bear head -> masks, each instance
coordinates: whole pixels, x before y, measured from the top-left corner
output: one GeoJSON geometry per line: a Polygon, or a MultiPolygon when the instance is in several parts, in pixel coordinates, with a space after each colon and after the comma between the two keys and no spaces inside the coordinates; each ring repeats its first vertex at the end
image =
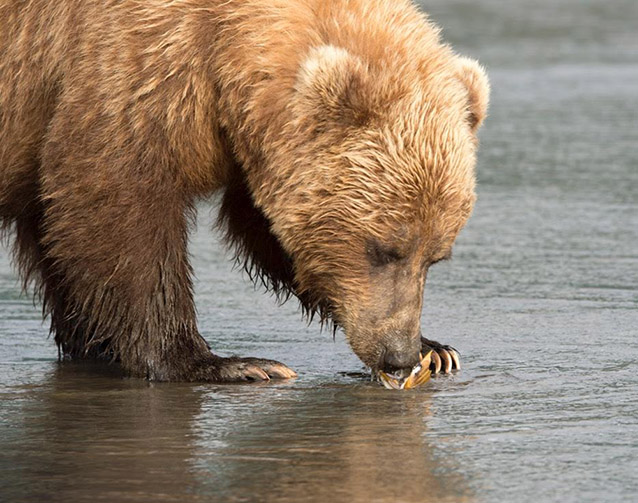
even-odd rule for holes
{"type": "Polygon", "coordinates": [[[410,368],[418,361],[421,344],[420,322],[427,271],[432,264],[450,257],[453,242],[471,214],[475,198],[476,133],[486,114],[489,86],[484,71],[475,61],[459,57],[443,46],[440,56],[394,64],[366,61],[349,50],[327,45],[314,48],[304,57],[296,75],[283,144],[273,146],[271,160],[277,179],[261,192],[256,203],[266,216],[270,230],[284,250],[291,277],[280,276],[309,312],[317,312],[344,329],[349,344],[362,361],[374,370],[410,368]]]}

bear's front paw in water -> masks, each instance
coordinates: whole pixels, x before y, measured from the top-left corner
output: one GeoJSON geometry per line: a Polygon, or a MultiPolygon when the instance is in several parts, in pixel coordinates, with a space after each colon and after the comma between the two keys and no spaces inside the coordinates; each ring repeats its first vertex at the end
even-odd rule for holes
{"type": "Polygon", "coordinates": [[[227,358],[218,358],[215,363],[215,368],[220,382],[229,382],[252,381],[270,380],[272,378],[278,378],[287,379],[297,377],[297,373],[282,363],[272,360],[248,357],[247,358],[233,357],[227,358]]]}
{"type": "Polygon", "coordinates": [[[430,367],[432,374],[436,374],[442,371],[447,374],[454,370],[460,370],[460,356],[457,350],[450,346],[441,344],[437,342],[421,337],[422,349],[422,353],[425,354],[432,349],[431,362],[430,367]]]}

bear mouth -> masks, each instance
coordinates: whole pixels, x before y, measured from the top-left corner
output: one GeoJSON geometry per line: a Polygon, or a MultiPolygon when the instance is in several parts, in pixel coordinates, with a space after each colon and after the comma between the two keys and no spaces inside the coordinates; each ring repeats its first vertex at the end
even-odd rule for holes
{"type": "Polygon", "coordinates": [[[411,369],[403,369],[390,373],[379,370],[376,374],[378,379],[386,388],[390,389],[405,390],[412,389],[421,385],[428,381],[431,376],[430,365],[431,361],[432,349],[425,356],[421,355],[418,363],[411,369]]]}

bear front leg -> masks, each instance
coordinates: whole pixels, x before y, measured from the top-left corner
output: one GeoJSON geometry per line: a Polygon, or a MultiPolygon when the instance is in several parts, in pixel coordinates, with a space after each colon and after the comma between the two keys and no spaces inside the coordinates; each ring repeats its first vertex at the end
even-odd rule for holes
{"type": "Polygon", "coordinates": [[[54,264],[54,273],[49,278],[64,287],[55,290],[56,299],[49,299],[52,312],[52,330],[63,353],[75,357],[100,357],[118,360],[129,375],[162,381],[198,381],[221,382],[253,380],[267,380],[271,377],[289,378],[297,374],[278,362],[253,358],[222,358],[212,353],[197,329],[187,245],[188,219],[192,209],[174,194],[164,193],[155,200],[156,194],[134,194],[136,184],[105,188],[104,197],[97,201],[89,195],[87,187],[69,187],[65,182],[48,199],[46,221],[45,247],[49,263],[54,264]]]}
{"type": "Polygon", "coordinates": [[[48,141],[43,158],[41,191],[44,208],[42,248],[50,265],[49,278],[55,278],[57,288],[48,290],[53,297],[48,299],[52,312],[52,331],[61,350],[75,358],[100,357],[118,361],[130,375],[161,381],[200,381],[219,382],[268,379],[272,377],[293,377],[295,373],[278,362],[249,358],[223,358],[214,354],[197,330],[191,274],[187,250],[189,224],[194,215],[192,200],[176,169],[171,165],[165,142],[147,145],[143,154],[135,150],[135,140],[111,144],[99,133],[99,120],[92,128],[80,129],[65,121],[69,128],[63,132],[59,123],[51,129],[51,137],[61,136],[65,141],[48,141]]]}
{"type": "Polygon", "coordinates": [[[444,345],[421,336],[422,354],[432,351],[430,368],[433,374],[438,373],[442,371],[447,374],[454,370],[460,370],[460,355],[456,349],[448,345],[444,345]]]}

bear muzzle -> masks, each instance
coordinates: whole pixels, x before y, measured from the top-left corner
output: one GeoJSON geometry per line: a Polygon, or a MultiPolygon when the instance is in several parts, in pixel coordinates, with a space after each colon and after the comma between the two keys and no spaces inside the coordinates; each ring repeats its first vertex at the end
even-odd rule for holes
{"type": "Polygon", "coordinates": [[[418,347],[405,349],[388,349],[383,352],[379,368],[387,373],[391,373],[407,369],[412,369],[420,360],[420,344],[418,347]]]}

